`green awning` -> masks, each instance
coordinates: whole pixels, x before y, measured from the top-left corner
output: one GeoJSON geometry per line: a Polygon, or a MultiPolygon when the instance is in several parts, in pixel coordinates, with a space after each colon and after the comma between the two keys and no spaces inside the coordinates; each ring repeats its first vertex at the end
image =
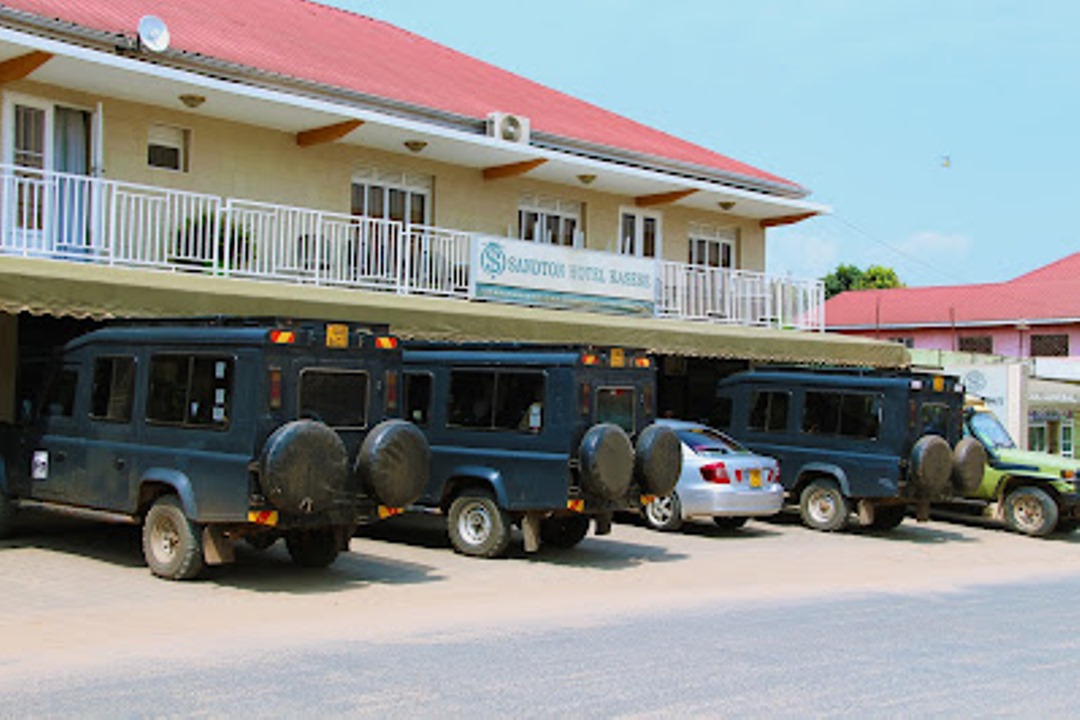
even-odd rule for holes
{"type": "Polygon", "coordinates": [[[131,269],[79,262],[0,256],[0,312],[94,318],[196,316],[224,314],[318,318],[389,323],[395,333],[405,338],[595,344],[640,348],[656,354],[779,362],[881,367],[907,367],[910,362],[908,351],[900,345],[826,333],[727,326],[711,323],[573,312],[422,296],[217,277],[202,274],[131,269]]]}

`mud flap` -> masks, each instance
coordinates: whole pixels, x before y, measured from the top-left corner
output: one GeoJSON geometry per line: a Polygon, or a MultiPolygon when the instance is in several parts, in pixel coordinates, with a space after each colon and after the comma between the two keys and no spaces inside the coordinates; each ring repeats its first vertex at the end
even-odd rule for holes
{"type": "Polygon", "coordinates": [[[869,526],[873,524],[875,517],[875,505],[870,501],[864,499],[858,501],[857,506],[858,522],[864,526],[869,526]]]}
{"type": "Polygon", "coordinates": [[[930,518],[931,503],[927,500],[920,500],[915,504],[916,512],[915,518],[919,522],[927,522],[930,518]]]}
{"type": "Polygon", "coordinates": [[[594,522],[594,534],[598,536],[611,534],[612,526],[613,513],[609,512],[597,513],[593,518],[594,522]]]}
{"type": "Polygon", "coordinates": [[[521,524],[525,552],[529,553],[533,553],[538,551],[541,545],[541,526],[546,513],[532,511],[526,513],[522,519],[521,524]]]}
{"type": "Polygon", "coordinates": [[[203,550],[204,562],[208,565],[219,565],[233,563],[235,559],[235,545],[231,538],[227,537],[221,526],[209,525],[203,529],[203,550]]]}

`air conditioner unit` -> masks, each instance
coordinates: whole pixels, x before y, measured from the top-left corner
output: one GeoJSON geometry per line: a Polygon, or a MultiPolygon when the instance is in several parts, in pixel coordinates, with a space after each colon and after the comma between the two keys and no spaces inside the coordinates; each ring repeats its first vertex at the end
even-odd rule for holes
{"type": "Polygon", "coordinates": [[[491,137],[514,143],[529,144],[530,128],[529,118],[523,116],[500,112],[493,112],[488,115],[487,128],[487,134],[491,137]]]}

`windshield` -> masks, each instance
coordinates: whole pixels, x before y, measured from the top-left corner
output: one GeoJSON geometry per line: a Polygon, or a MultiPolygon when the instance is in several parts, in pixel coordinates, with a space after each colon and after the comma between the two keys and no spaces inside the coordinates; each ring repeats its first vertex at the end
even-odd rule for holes
{"type": "Polygon", "coordinates": [[[733,453],[745,454],[750,452],[731,437],[710,428],[701,427],[678,430],[677,434],[681,441],[697,454],[702,455],[721,455],[733,453]]]}
{"type": "Polygon", "coordinates": [[[969,422],[972,434],[987,447],[993,449],[1003,448],[1010,449],[1017,447],[1007,431],[994,414],[984,412],[974,412],[969,422]]]}

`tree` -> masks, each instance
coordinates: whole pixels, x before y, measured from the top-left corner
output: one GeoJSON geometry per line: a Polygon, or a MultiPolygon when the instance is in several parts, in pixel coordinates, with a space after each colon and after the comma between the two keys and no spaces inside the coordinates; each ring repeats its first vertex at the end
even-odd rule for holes
{"type": "Polygon", "coordinates": [[[825,293],[826,299],[849,290],[901,288],[905,286],[893,269],[878,265],[871,265],[864,271],[853,265],[839,264],[836,270],[822,278],[825,286],[825,293]]]}

